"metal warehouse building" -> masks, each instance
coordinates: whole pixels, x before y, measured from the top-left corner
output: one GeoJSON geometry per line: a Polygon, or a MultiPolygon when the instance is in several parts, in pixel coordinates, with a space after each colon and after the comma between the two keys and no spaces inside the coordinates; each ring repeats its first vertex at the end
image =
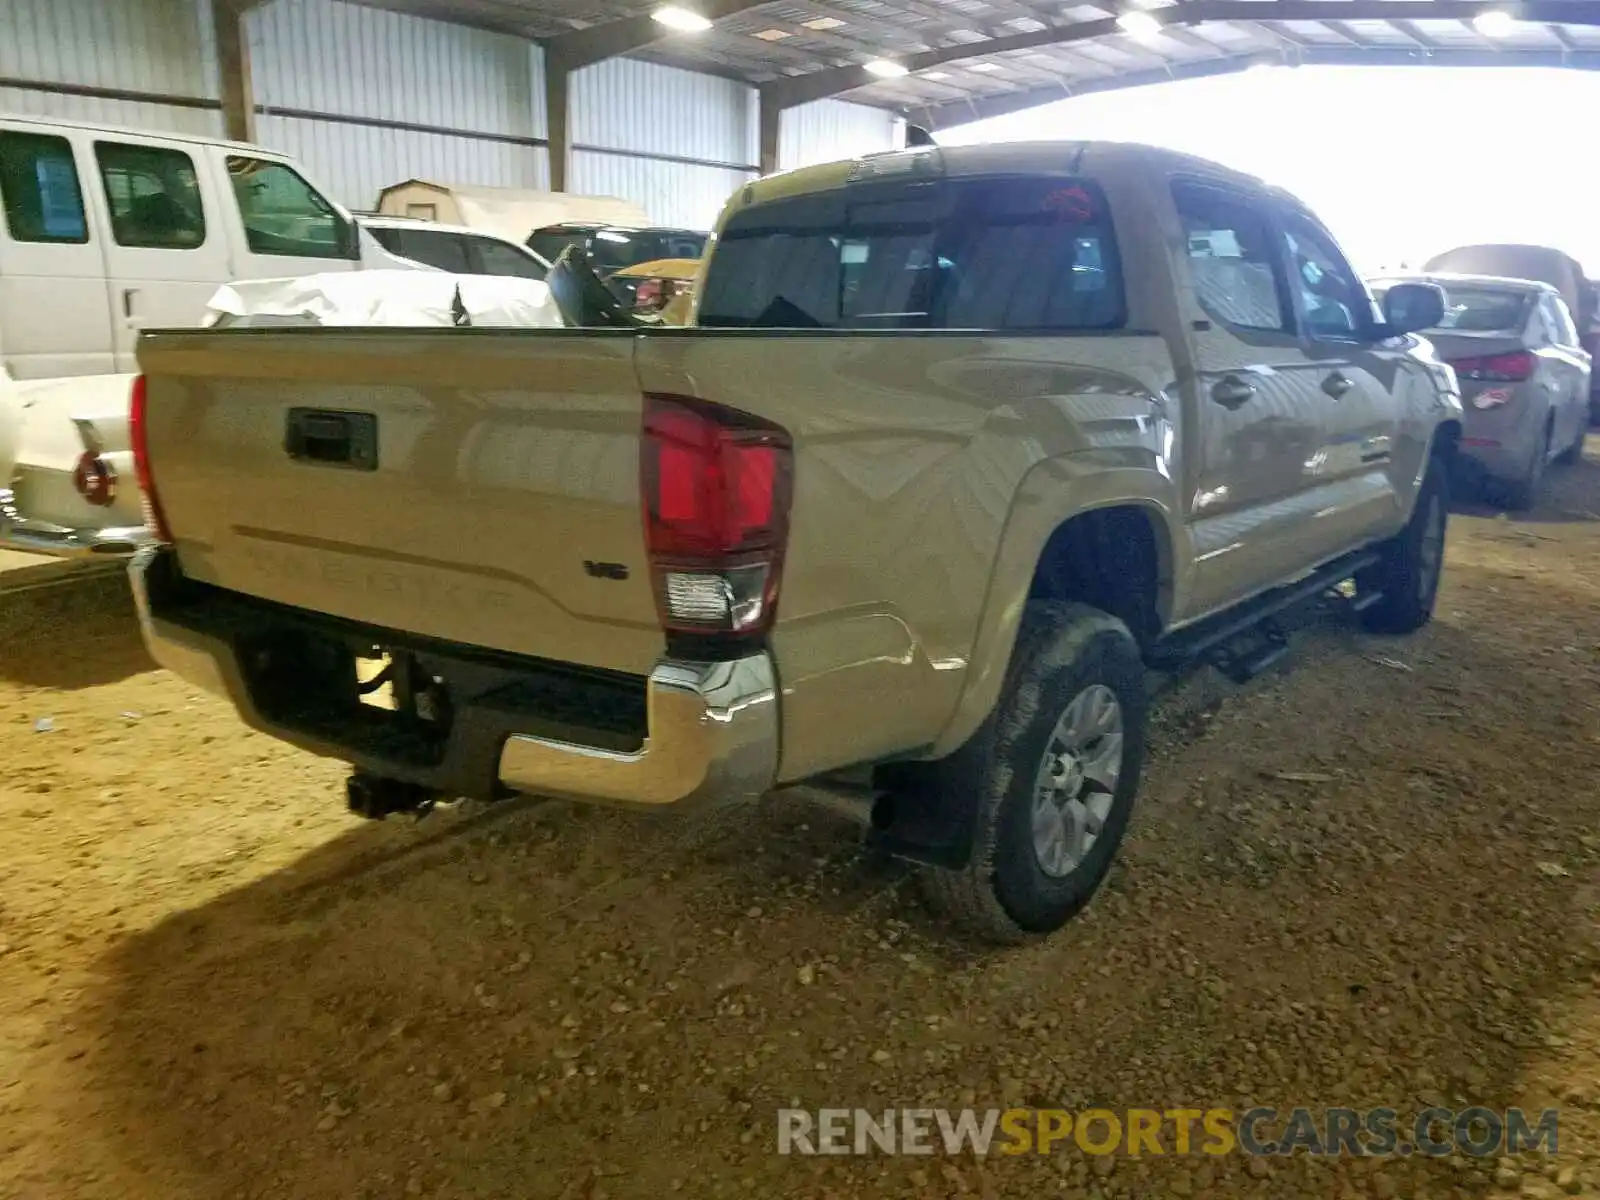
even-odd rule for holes
{"type": "MultiPolygon", "coordinates": [[[[573,70],[552,69],[546,48],[533,38],[336,0],[270,0],[237,10],[211,0],[0,0],[0,111],[59,116],[135,127],[241,137],[297,156],[340,201],[353,208],[371,207],[381,187],[409,178],[614,195],[635,201],[659,224],[706,228],[729,193],[761,168],[758,91],[740,80],[632,58],[610,58],[573,70]],[[565,155],[548,116],[566,100],[565,155]],[[230,103],[228,80],[244,84],[254,104],[230,103]]],[[[902,126],[895,114],[882,108],[825,99],[783,112],[775,165],[788,166],[892,147],[902,126]]],[[[497,4],[502,19],[519,6],[497,4]]]]}
{"type": "Polygon", "coordinates": [[[1600,0],[1221,0],[762,0],[199,0],[0,0],[0,110],[232,136],[296,155],[347,206],[367,208],[380,188],[409,178],[614,195],[639,203],[659,224],[707,227],[729,192],[758,173],[894,147],[903,139],[902,113],[932,130],[1092,91],[1227,73],[1260,64],[1542,66],[1600,69],[1600,0]]]}

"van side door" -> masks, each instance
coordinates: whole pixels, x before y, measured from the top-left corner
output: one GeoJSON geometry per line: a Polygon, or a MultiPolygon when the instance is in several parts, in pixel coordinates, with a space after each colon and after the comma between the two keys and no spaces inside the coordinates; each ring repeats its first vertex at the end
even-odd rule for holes
{"type": "Polygon", "coordinates": [[[198,326],[212,293],[228,278],[228,247],[225,231],[215,217],[219,205],[196,159],[204,147],[122,133],[93,136],[97,196],[92,201],[103,210],[109,233],[105,249],[107,286],[116,344],[116,371],[135,371],[134,346],[142,329],[198,326]]]}
{"type": "Polygon", "coordinates": [[[1195,564],[1189,617],[1198,617],[1271,587],[1288,573],[1288,564],[1306,557],[1300,541],[1313,515],[1304,465],[1317,450],[1321,396],[1309,371],[1295,324],[1271,201],[1264,195],[1207,179],[1177,178],[1171,187],[1181,238],[1174,267],[1179,306],[1195,369],[1181,382],[1193,392],[1184,408],[1195,420],[1184,436],[1189,535],[1195,564]]]}
{"type": "Polygon", "coordinates": [[[230,226],[235,236],[232,277],[243,280],[291,277],[360,269],[360,242],[354,223],[291,166],[275,159],[238,153],[224,154],[219,149],[220,169],[228,193],[230,226]]]}
{"type": "Polygon", "coordinates": [[[0,123],[0,362],[17,380],[110,373],[114,370],[113,339],[101,247],[106,235],[86,201],[86,184],[93,180],[92,163],[68,135],[0,123]]]}
{"type": "Polygon", "coordinates": [[[1401,340],[1379,340],[1377,312],[1371,294],[1330,233],[1307,210],[1287,205],[1280,214],[1291,291],[1307,363],[1306,374],[1318,442],[1312,457],[1302,465],[1312,505],[1302,529],[1302,544],[1320,559],[1329,559],[1396,531],[1406,509],[1398,497],[1411,481],[1396,479],[1396,447],[1409,388],[1416,384],[1417,365],[1411,361],[1401,340]]]}

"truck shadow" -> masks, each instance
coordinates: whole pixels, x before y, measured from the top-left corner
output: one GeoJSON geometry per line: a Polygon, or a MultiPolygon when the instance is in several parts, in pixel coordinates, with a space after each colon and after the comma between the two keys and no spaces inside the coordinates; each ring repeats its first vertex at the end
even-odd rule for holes
{"type": "Polygon", "coordinates": [[[127,581],[119,576],[0,596],[0,678],[26,686],[64,690],[78,690],[102,685],[156,669],[142,642],[127,581]]]}
{"type": "Polygon", "coordinates": [[[754,810],[677,820],[549,803],[443,816],[404,835],[365,827],[318,848],[295,865],[124,941],[99,963],[98,979],[62,1017],[88,1052],[60,1063],[65,1092],[94,1097],[84,1112],[62,1113],[73,1139],[95,1139],[133,1170],[193,1181],[193,1196],[401,1196],[412,1179],[428,1193],[556,1198],[664,1194],[673,1179],[738,1183],[744,1195],[823,1194],[822,1176],[772,1149],[778,1106],[1045,1103],[1074,1106],[1424,1103],[1508,1105],[1521,1096],[1544,1051],[1537,1016],[1600,965],[1583,911],[1594,899],[1595,858],[1565,857],[1571,877],[1552,879],[1538,865],[1600,828],[1593,743],[1573,726],[1572,689],[1589,681],[1584,664],[1512,654],[1477,611],[1406,643],[1369,641],[1340,626],[1311,630],[1290,671],[1214,701],[1201,692],[1164,702],[1156,718],[1144,803],[1113,879],[1086,915],[1056,939],[1016,951],[988,953],[949,939],[916,905],[909,871],[862,854],[845,823],[789,795],[754,810]],[[1360,1090],[1318,1046],[1421,1065],[1366,1074],[1360,1090]],[[1505,762],[1540,763],[1536,774],[1507,778],[1505,762]],[[1565,729],[1570,752],[1546,752],[1565,729]]]}

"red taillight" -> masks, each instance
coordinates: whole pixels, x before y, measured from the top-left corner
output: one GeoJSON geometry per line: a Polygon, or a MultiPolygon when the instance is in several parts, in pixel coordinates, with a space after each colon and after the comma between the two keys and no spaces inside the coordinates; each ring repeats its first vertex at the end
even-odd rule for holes
{"type": "Polygon", "coordinates": [[[84,451],[75,465],[73,476],[75,490],[89,504],[98,507],[107,507],[114,503],[116,492],[117,476],[111,465],[92,451],[84,451]]]}
{"type": "Polygon", "coordinates": [[[147,384],[145,376],[139,375],[134,380],[131,391],[129,417],[129,436],[135,462],[136,477],[141,492],[143,513],[146,525],[160,542],[168,542],[172,540],[161,509],[154,484],[148,447],[147,406],[147,384]]]}
{"type": "Polygon", "coordinates": [[[772,628],[787,537],[793,459],[792,444],[785,431],[721,406],[669,396],[646,395],[640,458],[646,541],[663,627],[673,631],[759,636],[772,628]]]}
{"type": "Polygon", "coordinates": [[[1536,357],[1530,351],[1515,351],[1499,354],[1454,360],[1451,364],[1460,379],[1469,381],[1506,382],[1520,382],[1531,378],[1536,366],[1536,357]]]}

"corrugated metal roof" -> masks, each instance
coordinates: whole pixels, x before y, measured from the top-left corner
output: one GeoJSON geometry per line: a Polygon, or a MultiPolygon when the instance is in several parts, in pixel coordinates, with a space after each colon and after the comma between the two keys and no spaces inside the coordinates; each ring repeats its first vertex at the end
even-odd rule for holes
{"type": "MultiPolygon", "coordinates": [[[[1600,70],[1600,0],[1331,0],[1117,0],[1061,6],[1048,0],[776,0],[772,3],[707,0],[721,17],[702,34],[664,36],[626,51],[636,57],[756,84],[782,108],[832,95],[893,110],[934,127],[1010,111],[1077,93],[1244,69],[1259,62],[1505,65],[1560,65],[1600,70]],[[1163,28],[1129,32],[1116,22],[1134,9],[1150,13],[1163,28]],[[906,66],[904,76],[882,79],[863,70],[878,58],[906,66]],[[1491,9],[1515,18],[1492,32],[1473,26],[1472,19],[1491,9]]],[[[359,0],[365,3],[548,39],[649,15],[656,0],[359,0]]],[[[698,0],[674,0],[692,10],[698,0]]]]}

